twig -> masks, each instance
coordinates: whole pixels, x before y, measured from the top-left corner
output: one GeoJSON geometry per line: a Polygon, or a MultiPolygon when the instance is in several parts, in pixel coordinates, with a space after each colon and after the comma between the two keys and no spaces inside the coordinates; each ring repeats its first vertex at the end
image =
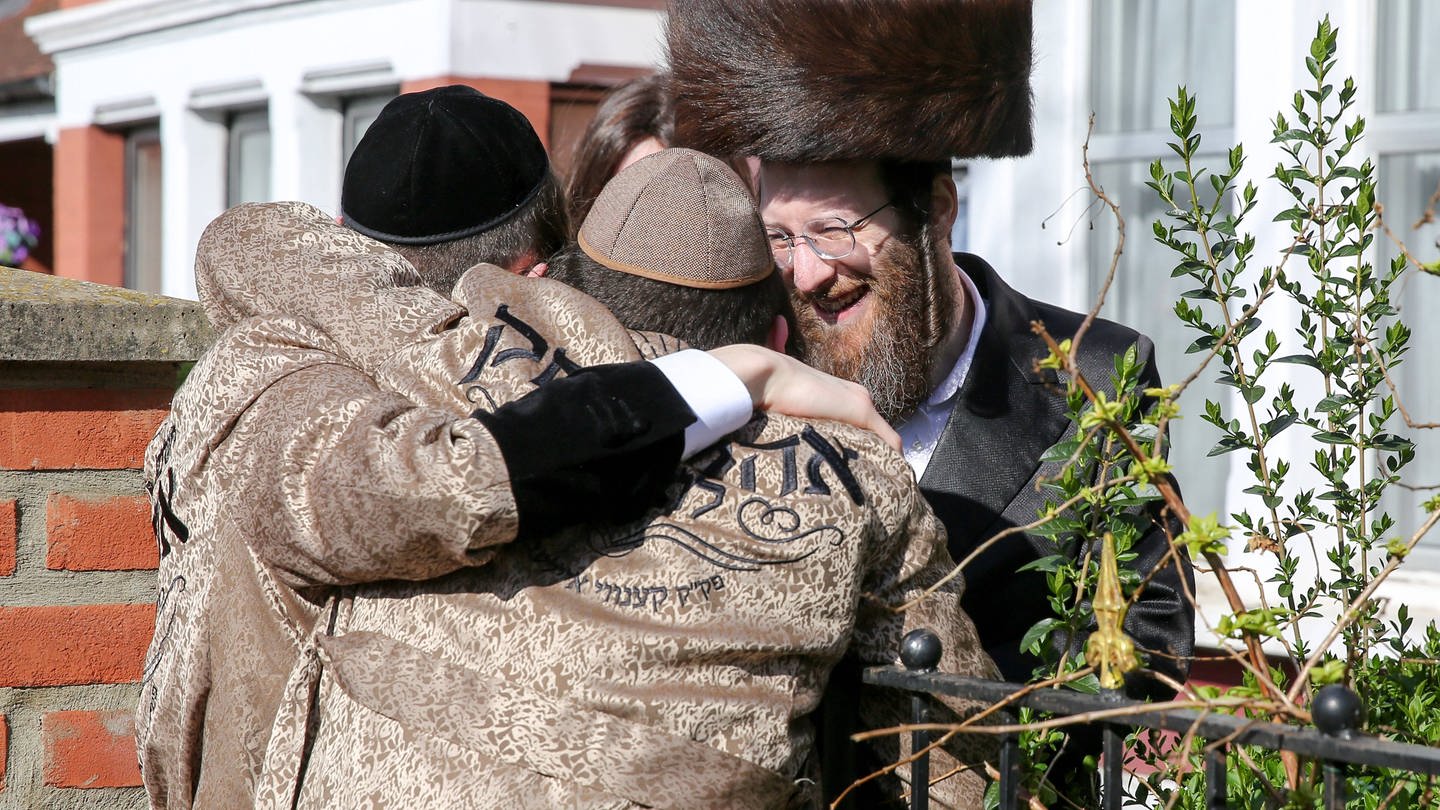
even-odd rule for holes
{"type": "MultiPolygon", "coordinates": [[[[1099,200],[1092,200],[1072,224],[1064,239],[1057,241],[1056,245],[1062,245],[1070,239],[1079,223],[1087,218],[1087,212],[1099,204],[1099,200]]],[[[1084,186],[1076,189],[1053,211],[1041,221],[1041,228],[1045,229],[1048,222],[1060,213],[1074,196],[1087,190],[1084,186]]],[[[1094,215],[1088,215],[1093,219],[1094,215]]]]}
{"type": "Polygon", "coordinates": [[[1295,715],[1283,705],[1249,698],[1219,698],[1212,700],[1169,701],[1106,709],[1020,724],[974,726],[969,719],[957,724],[936,723],[909,724],[857,733],[851,739],[861,741],[913,731],[996,734],[1003,735],[1120,719],[1130,716],[1175,710],[1194,710],[1211,713],[1219,709],[1231,707],[1271,712],[1265,719],[1256,718],[1255,722],[1268,722],[1275,717],[1289,717],[1303,721],[1308,715],[1295,715]]]}
{"type": "MultiPolygon", "coordinates": [[[[964,568],[982,553],[1001,540],[1013,535],[1023,533],[1039,527],[1051,521],[1060,513],[1091,495],[1100,491],[1102,485],[1094,485],[1070,498],[1030,523],[1005,529],[983,542],[974,549],[949,572],[908,602],[895,608],[895,612],[899,613],[907,611],[924,599],[932,595],[962,572],[964,568]]],[[[1107,483],[1107,485],[1123,484],[1136,480],[1135,476],[1125,476],[1107,483]]]]}
{"type": "Polygon", "coordinates": [[[1402,482],[1396,482],[1396,485],[1402,488],[1410,491],[1419,492],[1440,489],[1440,484],[1430,485],[1416,485],[1406,484],[1402,482]]]}
{"type": "Polygon", "coordinates": [[[1082,149],[1082,164],[1086,181],[1094,195],[1110,209],[1116,220],[1117,241],[1111,257],[1111,262],[1093,305],[1071,339],[1072,350],[1077,352],[1084,337],[1102,309],[1117,272],[1126,239],[1126,222],[1118,207],[1095,181],[1088,156],[1090,138],[1094,131],[1095,115],[1092,111],[1088,118],[1087,133],[1082,149]]]}
{"type": "Polygon", "coordinates": [[[1397,407],[1407,427],[1414,429],[1433,429],[1440,428],[1440,422],[1434,422],[1418,423],[1414,421],[1405,407],[1399,391],[1391,375],[1389,368],[1369,338],[1363,335],[1356,334],[1357,342],[1362,343],[1369,351],[1381,370],[1387,387],[1391,392],[1397,407]]]}
{"type": "Polygon", "coordinates": [[[1412,230],[1417,230],[1423,226],[1435,221],[1435,213],[1437,204],[1440,204],[1440,182],[1437,182],[1437,186],[1435,192],[1431,195],[1421,216],[1412,226],[1412,230]]]}

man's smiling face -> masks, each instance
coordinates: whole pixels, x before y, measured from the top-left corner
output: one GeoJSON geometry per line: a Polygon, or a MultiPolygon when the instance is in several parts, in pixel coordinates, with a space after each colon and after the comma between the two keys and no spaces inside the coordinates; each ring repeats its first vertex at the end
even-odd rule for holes
{"type": "Polygon", "coordinates": [[[893,423],[913,412],[928,391],[929,359],[919,332],[925,299],[921,254],[913,238],[902,233],[903,221],[894,206],[885,207],[888,198],[876,164],[865,162],[798,165],[765,163],[761,168],[761,211],[766,225],[792,235],[805,233],[807,223],[835,217],[848,224],[877,212],[854,231],[855,245],[850,254],[836,259],[823,259],[802,239],[796,238],[787,269],[781,262],[782,273],[794,299],[797,324],[806,347],[806,361],[820,369],[867,386],[880,413],[893,423]]]}

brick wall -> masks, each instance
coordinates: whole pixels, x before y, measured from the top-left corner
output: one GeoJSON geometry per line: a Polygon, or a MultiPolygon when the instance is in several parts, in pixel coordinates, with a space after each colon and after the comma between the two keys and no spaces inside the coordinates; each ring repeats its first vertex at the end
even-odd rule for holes
{"type": "Polygon", "coordinates": [[[22,271],[0,269],[0,640],[0,808],[144,808],[135,756],[133,715],[145,653],[153,627],[157,554],[140,470],[145,446],[163,416],[180,375],[203,345],[208,331],[196,305],[22,271]]]}

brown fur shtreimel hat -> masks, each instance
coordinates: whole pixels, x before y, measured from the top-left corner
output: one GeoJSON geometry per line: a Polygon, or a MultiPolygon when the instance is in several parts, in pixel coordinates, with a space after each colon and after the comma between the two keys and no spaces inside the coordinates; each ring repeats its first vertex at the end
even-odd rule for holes
{"type": "Polygon", "coordinates": [[[538,193],[549,171],[549,161],[541,141],[524,115],[504,102],[460,84],[400,95],[387,104],[360,140],[345,170],[340,213],[345,224],[365,235],[388,243],[417,245],[445,242],[484,232],[507,221],[538,193]]]}
{"type": "Polygon", "coordinates": [[[748,154],[770,161],[800,163],[846,160],[940,161],[955,157],[998,157],[1028,154],[1032,145],[1032,0],[672,0],[668,26],[669,64],[675,113],[675,143],[725,157],[748,154]]]}
{"type": "Polygon", "coordinates": [[[615,176],[600,193],[579,231],[578,244],[590,258],[610,269],[681,286],[712,289],[743,287],[768,277],[776,267],[755,202],[739,177],[721,160],[689,149],[669,148],[642,159],[615,176]]]}

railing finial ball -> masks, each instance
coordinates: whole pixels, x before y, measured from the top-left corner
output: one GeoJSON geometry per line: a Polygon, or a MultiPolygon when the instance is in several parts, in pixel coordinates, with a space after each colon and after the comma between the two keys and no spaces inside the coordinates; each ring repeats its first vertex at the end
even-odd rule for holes
{"type": "Polygon", "coordinates": [[[934,671],[939,664],[942,654],[942,644],[938,636],[926,628],[918,628],[906,634],[902,641],[900,653],[901,661],[907,670],[921,672],[934,671]]]}
{"type": "Polygon", "coordinates": [[[1315,726],[1324,734],[1342,739],[1350,739],[1356,736],[1364,722],[1365,710],[1362,701],[1354,691],[1341,684],[1332,684],[1319,689],[1312,702],[1311,713],[1315,726]]]}

